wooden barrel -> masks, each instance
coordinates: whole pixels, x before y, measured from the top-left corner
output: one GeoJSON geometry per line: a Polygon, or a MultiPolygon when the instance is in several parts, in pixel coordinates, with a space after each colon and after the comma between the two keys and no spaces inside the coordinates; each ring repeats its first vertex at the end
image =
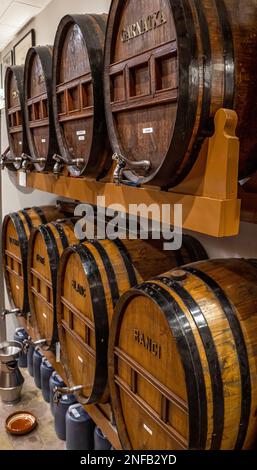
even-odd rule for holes
{"type": "Polygon", "coordinates": [[[32,228],[44,224],[52,220],[63,217],[63,213],[54,206],[44,206],[42,207],[35,207],[21,210],[17,212],[6,215],[3,222],[2,233],[2,259],[5,278],[9,299],[12,307],[19,308],[22,314],[29,313],[28,290],[27,260],[28,254],[28,242],[32,228]]]}
{"type": "Polygon", "coordinates": [[[34,160],[43,159],[43,161],[35,164],[35,168],[39,171],[52,170],[54,162],[52,156],[58,152],[58,147],[54,124],[52,100],[52,62],[53,46],[39,46],[30,48],[26,57],[24,78],[25,82],[25,118],[29,150],[29,154],[34,160]]]}
{"type": "Polygon", "coordinates": [[[29,298],[30,310],[32,317],[32,322],[37,339],[46,339],[46,347],[53,348],[58,339],[56,316],[56,295],[57,273],[60,257],[65,249],[71,245],[78,243],[74,228],[79,219],[73,218],[51,222],[46,225],[42,225],[34,229],[31,235],[29,243],[28,262],[28,274],[29,298]]]}
{"type": "MultiPolygon", "coordinates": [[[[28,147],[24,115],[24,66],[12,66],[7,68],[5,78],[5,97],[6,121],[9,146],[10,148],[11,158],[20,157],[22,153],[28,153],[28,147]]],[[[20,163],[7,163],[7,168],[10,170],[15,171],[21,167],[20,163]]]]}
{"type": "Polygon", "coordinates": [[[164,252],[162,242],[158,241],[129,240],[115,241],[106,240],[102,241],[88,242],[76,247],[67,248],[61,258],[58,276],[57,299],[57,317],[63,362],[70,385],[83,385],[83,391],[79,398],[83,404],[105,402],[110,398],[107,386],[107,352],[109,328],[115,306],[120,297],[123,293],[143,280],[157,275],[165,267],[169,269],[185,259],[193,261],[207,258],[207,254],[199,243],[190,237],[185,237],[186,242],[178,255],[172,251],[164,252]],[[190,244],[190,251],[186,248],[190,244]]]}
{"type": "Polygon", "coordinates": [[[174,187],[183,180],[195,162],[204,139],[213,134],[213,118],[217,110],[222,107],[236,110],[239,118],[238,134],[241,145],[239,178],[245,178],[257,169],[257,121],[255,117],[257,110],[257,54],[257,4],[255,0],[186,0],[154,0],[147,2],[112,0],[106,36],[105,61],[105,93],[107,121],[112,148],[115,153],[123,155],[129,162],[124,174],[128,179],[137,183],[151,183],[160,186],[174,187]],[[131,163],[145,161],[150,162],[150,169],[133,167],[131,163]]]}
{"type": "Polygon", "coordinates": [[[124,449],[165,450],[197,449],[216,450],[250,449],[256,441],[257,423],[257,263],[237,259],[200,262],[163,275],[141,285],[125,294],[117,306],[110,333],[109,352],[109,383],[113,408],[120,438],[124,449]]]}
{"type": "Polygon", "coordinates": [[[67,15],[60,22],[56,35],[54,49],[53,97],[56,132],[62,158],[66,161],[77,159],[82,159],[82,164],[77,166],[73,165],[68,167],[70,173],[74,176],[85,174],[90,177],[97,178],[103,175],[109,167],[111,162],[105,117],[103,91],[103,50],[107,19],[107,15],[67,15]]]}

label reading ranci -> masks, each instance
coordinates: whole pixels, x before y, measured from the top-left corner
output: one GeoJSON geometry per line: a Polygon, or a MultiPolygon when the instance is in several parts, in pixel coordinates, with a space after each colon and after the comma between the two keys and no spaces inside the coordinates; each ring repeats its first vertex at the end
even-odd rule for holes
{"type": "Polygon", "coordinates": [[[86,130],[80,130],[76,132],[77,136],[85,136],[86,134],[86,130]]]}
{"type": "Polygon", "coordinates": [[[85,136],[79,136],[78,139],[80,141],[85,141],[85,136]]]}
{"type": "Polygon", "coordinates": [[[148,134],[153,133],[153,128],[152,127],[150,128],[144,128],[143,130],[143,134],[148,134]]]}

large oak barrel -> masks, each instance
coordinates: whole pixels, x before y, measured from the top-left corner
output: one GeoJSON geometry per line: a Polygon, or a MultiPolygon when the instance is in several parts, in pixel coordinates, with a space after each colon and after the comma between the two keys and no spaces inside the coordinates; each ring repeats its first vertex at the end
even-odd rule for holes
{"type": "Polygon", "coordinates": [[[153,0],[149,2],[133,0],[112,0],[106,36],[105,61],[105,93],[107,122],[113,151],[125,157],[129,164],[124,174],[128,179],[138,183],[151,183],[160,186],[172,187],[182,181],[189,172],[197,158],[203,141],[213,133],[213,119],[216,111],[222,107],[236,110],[239,118],[238,133],[241,145],[239,174],[242,179],[257,170],[257,121],[255,117],[257,112],[257,74],[257,4],[255,0],[153,0]],[[150,170],[146,165],[132,168],[130,163],[150,161],[150,170]]]}
{"type": "MultiPolygon", "coordinates": [[[[25,123],[24,114],[24,66],[12,66],[7,68],[5,78],[5,98],[6,120],[7,129],[11,158],[19,157],[24,153],[28,153],[28,147],[25,123]]],[[[15,171],[20,168],[21,164],[19,163],[7,163],[8,169],[15,171]]]]}
{"type": "Polygon", "coordinates": [[[40,160],[35,166],[38,171],[49,170],[53,167],[54,162],[52,156],[58,152],[58,147],[54,124],[52,100],[52,62],[53,46],[39,46],[30,48],[26,57],[24,78],[25,82],[25,117],[29,149],[29,153],[33,160],[40,160]]]}
{"type": "Polygon", "coordinates": [[[110,332],[109,353],[109,384],[116,423],[122,444],[125,449],[164,450],[198,449],[215,450],[249,449],[256,443],[257,429],[257,263],[237,259],[200,262],[163,275],[141,285],[125,294],[117,306],[110,332]]]}
{"type": "Polygon", "coordinates": [[[68,167],[70,173],[74,176],[85,174],[89,177],[97,178],[103,175],[110,166],[110,155],[104,109],[103,86],[103,50],[107,19],[107,15],[67,15],[60,22],[56,35],[54,47],[53,99],[54,103],[55,124],[61,156],[66,162],[78,159],[82,161],[76,166],[75,164],[68,167]]]}
{"type": "Polygon", "coordinates": [[[3,222],[2,233],[2,257],[5,279],[10,302],[13,307],[19,308],[22,314],[29,313],[28,290],[27,262],[28,252],[28,243],[31,231],[35,227],[53,220],[63,217],[63,213],[54,206],[44,206],[42,207],[35,207],[21,210],[17,212],[6,215],[3,222]]]}
{"type": "Polygon", "coordinates": [[[158,274],[163,270],[164,266],[169,269],[176,266],[182,261],[188,262],[207,258],[207,254],[199,242],[190,237],[185,237],[184,245],[178,254],[172,251],[164,252],[162,242],[158,241],[129,240],[115,241],[106,240],[85,243],[76,247],[66,249],[61,259],[58,274],[57,301],[57,317],[60,341],[64,366],[71,385],[83,386],[83,391],[79,398],[82,403],[93,403],[106,402],[110,396],[107,387],[107,352],[109,329],[115,306],[121,295],[131,287],[142,281],[158,274]]]}
{"type": "Polygon", "coordinates": [[[30,310],[32,317],[32,322],[35,332],[35,337],[46,340],[46,347],[53,348],[58,339],[56,316],[56,297],[57,273],[60,257],[65,249],[73,244],[77,244],[78,240],[75,233],[75,225],[79,220],[75,218],[53,221],[46,225],[42,225],[36,228],[32,231],[29,243],[28,262],[28,275],[29,297],[30,310]]]}

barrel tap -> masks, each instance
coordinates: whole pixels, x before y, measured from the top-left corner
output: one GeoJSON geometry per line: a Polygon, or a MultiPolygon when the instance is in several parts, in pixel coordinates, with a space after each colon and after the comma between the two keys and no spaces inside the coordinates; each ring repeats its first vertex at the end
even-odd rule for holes
{"type": "Polygon", "coordinates": [[[84,387],[81,385],[82,386],[66,387],[57,387],[59,386],[54,387],[53,392],[54,394],[53,399],[54,403],[58,405],[63,395],[71,395],[82,390],[83,390],[84,387]]]}
{"type": "Polygon", "coordinates": [[[22,157],[13,157],[9,156],[8,158],[8,154],[10,154],[10,148],[9,146],[1,156],[0,165],[1,169],[3,170],[11,163],[15,164],[19,164],[21,165],[23,160],[22,157]]]}
{"type": "Polygon", "coordinates": [[[22,170],[26,172],[30,171],[32,168],[32,167],[36,165],[36,164],[43,165],[46,163],[46,158],[44,157],[34,158],[24,153],[21,156],[23,160],[22,165],[22,170]]]}
{"type": "Polygon", "coordinates": [[[58,154],[54,154],[56,155],[53,155],[53,159],[56,163],[54,166],[53,170],[53,174],[55,175],[57,179],[59,178],[60,174],[65,166],[69,167],[74,166],[79,170],[85,165],[85,160],[82,158],[66,159],[58,154]]]}
{"type": "Polygon", "coordinates": [[[126,179],[127,178],[123,179],[125,169],[126,170],[132,170],[130,171],[136,170],[140,170],[146,173],[151,169],[151,162],[147,160],[145,160],[134,162],[129,161],[129,160],[122,155],[117,153],[115,153],[112,158],[113,160],[117,162],[117,165],[113,175],[114,179],[114,182],[119,185],[122,183],[126,183],[126,179]]]}
{"type": "Polygon", "coordinates": [[[5,320],[5,318],[7,315],[11,315],[12,314],[17,316],[18,317],[22,316],[22,314],[19,308],[15,308],[10,310],[5,309],[1,312],[1,316],[0,314],[2,320],[5,320]]]}
{"type": "Polygon", "coordinates": [[[24,350],[28,350],[30,346],[35,347],[41,347],[46,345],[47,341],[46,339],[42,339],[34,341],[33,341],[31,337],[26,338],[23,343],[24,346],[24,350]]]}

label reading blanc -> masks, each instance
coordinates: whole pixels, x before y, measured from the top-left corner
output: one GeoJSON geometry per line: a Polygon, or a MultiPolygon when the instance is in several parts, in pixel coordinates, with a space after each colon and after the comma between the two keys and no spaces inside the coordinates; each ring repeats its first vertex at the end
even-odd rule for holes
{"type": "Polygon", "coordinates": [[[40,264],[45,265],[45,258],[38,254],[36,255],[36,259],[40,264]]]}
{"type": "Polygon", "coordinates": [[[153,434],[152,430],[145,424],[143,426],[146,431],[152,436],[153,434]]]}
{"type": "Polygon", "coordinates": [[[11,237],[9,237],[9,241],[11,245],[12,244],[18,247],[20,246],[20,245],[19,241],[11,237]]]}
{"type": "Polygon", "coordinates": [[[122,30],[121,39],[123,43],[142,35],[149,31],[153,30],[168,22],[167,21],[164,11],[159,10],[159,11],[153,13],[144,18],[140,19],[134,23],[126,27],[122,30]]]}
{"type": "Polygon", "coordinates": [[[159,359],[161,358],[161,346],[157,343],[152,340],[153,339],[148,336],[147,336],[142,332],[136,329],[134,329],[134,339],[137,343],[141,345],[155,357],[159,359]]]}
{"type": "Polygon", "coordinates": [[[144,128],[143,130],[143,134],[149,134],[153,133],[153,128],[144,128]]]}
{"type": "Polygon", "coordinates": [[[86,288],[85,288],[78,283],[76,282],[78,281],[73,280],[72,283],[72,288],[80,295],[84,298],[86,298],[86,288]]]}
{"type": "Polygon", "coordinates": [[[80,141],[85,141],[85,136],[79,136],[78,139],[80,141]]]}

